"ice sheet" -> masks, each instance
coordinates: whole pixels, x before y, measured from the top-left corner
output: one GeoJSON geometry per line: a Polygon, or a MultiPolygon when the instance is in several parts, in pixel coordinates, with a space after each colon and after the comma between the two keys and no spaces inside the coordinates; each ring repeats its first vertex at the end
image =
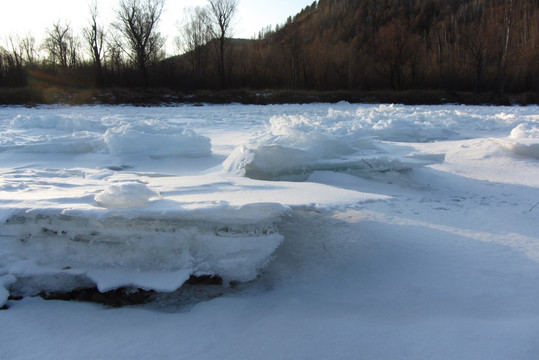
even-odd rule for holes
{"type": "Polygon", "coordinates": [[[502,107],[355,105],[344,103],[272,106],[223,106],[138,108],[130,107],[80,107],[0,108],[0,302],[7,310],[0,310],[0,348],[5,358],[76,359],[157,357],[165,359],[312,358],[368,359],[537,359],[539,319],[539,240],[538,235],[539,167],[534,148],[539,117],[539,107],[502,107]],[[141,152],[111,152],[104,140],[105,132],[131,123],[141,132],[140,124],[155,123],[211,140],[211,154],[202,156],[149,156],[141,152]],[[97,286],[103,291],[122,286],[161,290],[149,304],[117,309],[94,304],[25,298],[7,300],[8,294],[32,295],[44,288],[53,291],[97,286]],[[238,160],[236,171],[224,172],[223,161],[243,146],[255,158],[267,150],[264,164],[257,167],[273,176],[270,182],[243,177],[246,167],[238,160]],[[226,289],[221,286],[184,286],[173,292],[194,271],[199,274],[221,273],[230,278],[255,279],[226,289]],[[412,170],[373,169],[383,158],[418,162],[412,170]],[[292,184],[273,175],[298,158],[295,169],[303,168],[292,184]],[[366,168],[347,171],[342,165],[346,161],[365,164],[366,168]],[[111,194],[108,205],[96,201],[97,194],[111,194]],[[523,155],[514,150],[515,146],[533,146],[523,155]]]}
{"type": "MultiPolygon", "coordinates": [[[[189,275],[220,275],[227,281],[246,281],[256,278],[284,239],[278,228],[294,209],[309,207],[329,211],[349,209],[392,197],[360,191],[347,176],[369,179],[428,166],[449,168],[452,161],[445,166],[446,150],[436,142],[465,141],[476,136],[490,138],[514,155],[537,158],[537,108],[499,108],[454,106],[412,107],[393,105],[354,105],[343,103],[335,105],[285,106],[225,106],[142,108],[105,106],[83,107],[2,108],[0,112],[0,214],[3,249],[0,255],[0,271],[20,277],[18,285],[4,285],[27,294],[60,287],[72,288],[77,282],[97,284],[100,289],[128,286],[171,291],[180,286],[189,275]],[[31,276],[52,274],[47,281],[30,281],[31,276]],[[23,278],[28,286],[20,285],[23,278]]],[[[497,156],[495,146],[486,150],[497,156]]]]}
{"type": "Polygon", "coordinates": [[[356,205],[371,201],[387,199],[387,197],[312,183],[273,183],[261,182],[218,172],[196,176],[177,176],[126,171],[107,171],[84,168],[66,170],[49,168],[42,170],[9,171],[4,174],[0,205],[1,233],[3,245],[0,262],[6,271],[20,279],[12,288],[13,295],[34,295],[44,291],[69,291],[92,282],[103,292],[121,287],[131,287],[161,291],[175,291],[191,276],[218,275],[226,281],[252,281],[267,264],[273,253],[284,240],[278,229],[282,218],[289,215],[291,207],[314,207],[322,210],[356,205]],[[37,276],[41,277],[41,281],[33,281],[37,276]]]}

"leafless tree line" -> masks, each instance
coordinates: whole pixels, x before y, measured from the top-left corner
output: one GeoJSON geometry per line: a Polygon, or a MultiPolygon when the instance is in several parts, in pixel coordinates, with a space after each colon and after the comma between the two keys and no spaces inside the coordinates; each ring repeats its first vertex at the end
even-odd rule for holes
{"type": "MultiPolygon", "coordinates": [[[[149,68],[156,65],[166,57],[164,49],[166,37],[158,31],[158,27],[166,0],[120,0],[116,13],[116,21],[106,27],[101,21],[97,0],[93,0],[88,4],[89,22],[82,30],[81,36],[76,36],[73,27],[68,23],[58,21],[46,30],[46,37],[42,44],[38,44],[30,34],[25,37],[9,36],[6,47],[0,47],[0,81],[0,85],[16,86],[25,85],[25,75],[23,70],[42,69],[66,73],[79,68],[93,68],[94,75],[94,85],[100,87],[105,84],[105,78],[114,77],[121,73],[137,73],[137,80],[132,84],[145,87],[149,85],[149,68]]],[[[207,6],[190,9],[182,27],[180,46],[183,50],[190,52],[208,44],[213,40],[217,44],[215,60],[223,84],[225,77],[225,51],[228,39],[231,35],[231,21],[237,10],[238,0],[208,0],[207,6]]],[[[195,66],[201,67],[203,59],[199,58],[195,66]]]]}

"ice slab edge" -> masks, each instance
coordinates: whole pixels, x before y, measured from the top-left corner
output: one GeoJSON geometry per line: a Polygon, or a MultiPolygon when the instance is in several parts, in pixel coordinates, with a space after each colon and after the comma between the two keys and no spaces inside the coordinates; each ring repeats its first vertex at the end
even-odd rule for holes
{"type": "Polygon", "coordinates": [[[269,261],[273,253],[283,240],[278,228],[282,218],[290,209],[278,204],[252,204],[238,209],[229,209],[226,219],[220,219],[177,215],[124,216],[116,212],[104,217],[91,217],[67,214],[54,209],[29,211],[20,210],[8,217],[0,228],[0,239],[4,248],[0,262],[0,275],[10,276],[11,281],[0,283],[0,304],[5,303],[7,297],[5,289],[17,296],[29,296],[48,291],[70,291],[94,285],[103,292],[122,287],[130,287],[167,292],[177,290],[190,276],[219,275],[225,282],[253,280],[269,261]],[[265,215],[246,217],[246,211],[265,215]]]}

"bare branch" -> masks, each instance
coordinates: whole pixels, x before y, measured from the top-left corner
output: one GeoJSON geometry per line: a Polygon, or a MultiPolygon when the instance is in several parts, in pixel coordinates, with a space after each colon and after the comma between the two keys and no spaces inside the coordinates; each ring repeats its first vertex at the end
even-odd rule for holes
{"type": "Polygon", "coordinates": [[[128,54],[140,72],[144,86],[148,83],[147,66],[159,58],[161,48],[164,46],[165,40],[163,36],[157,30],[158,23],[162,13],[164,5],[164,0],[120,0],[119,8],[117,11],[117,18],[119,22],[115,26],[118,31],[122,34],[127,42],[128,54]]]}
{"type": "Polygon", "coordinates": [[[222,87],[226,87],[225,49],[227,45],[227,39],[231,37],[231,28],[232,20],[237,10],[238,4],[238,0],[208,0],[209,3],[208,8],[208,28],[214,41],[216,49],[218,70],[222,87]]]}

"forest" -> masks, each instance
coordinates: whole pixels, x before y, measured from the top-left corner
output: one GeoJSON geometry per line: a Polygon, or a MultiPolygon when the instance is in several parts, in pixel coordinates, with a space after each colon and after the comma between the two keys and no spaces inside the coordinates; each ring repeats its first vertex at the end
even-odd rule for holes
{"type": "Polygon", "coordinates": [[[190,9],[182,20],[176,56],[166,56],[163,50],[164,36],[157,31],[164,0],[122,0],[117,13],[117,23],[104,26],[100,21],[97,5],[91,8],[91,20],[78,36],[69,25],[57,22],[50,28],[44,44],[37,44],[33,38],[10,37],[5,47],[0,48],[0,88],[38,88],[59,87],[85,89],[103,88],[164,89],[186,92],[239,89],[260,90],[337,91],[438,91],[482,93],[539,93],[539,0],[317,0],[282,24],[266,27],[251,39],[235,39],[231,25],[237,9],[238,0],[209,0],[207,6],[190,9]]]}

